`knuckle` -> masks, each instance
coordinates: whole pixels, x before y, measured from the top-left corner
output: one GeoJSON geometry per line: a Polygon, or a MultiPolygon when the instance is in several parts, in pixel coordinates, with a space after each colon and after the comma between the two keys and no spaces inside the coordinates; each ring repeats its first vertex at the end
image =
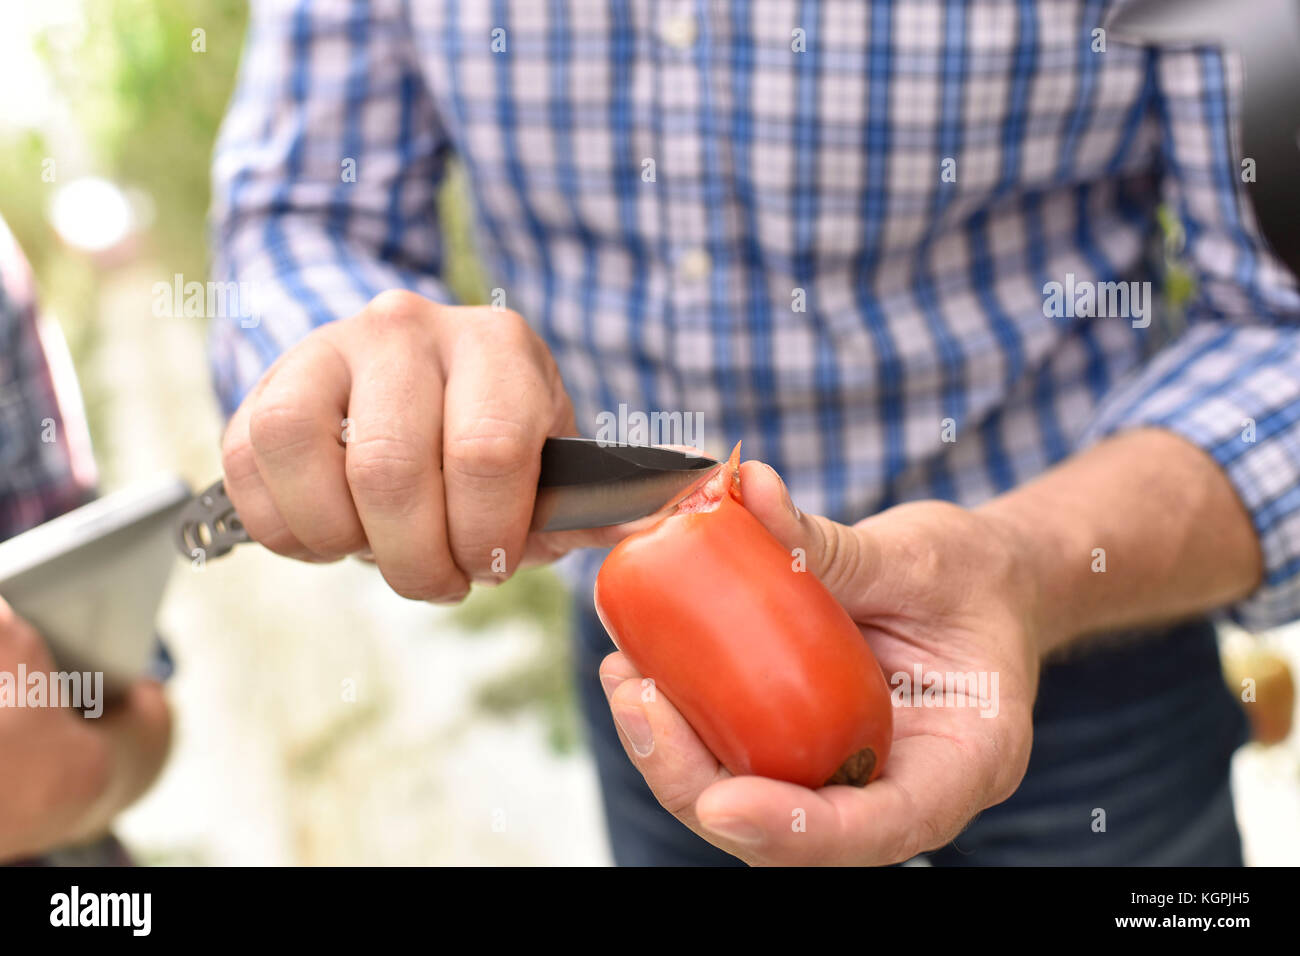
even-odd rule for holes
{"type": "Polygon", "coordinates": [[[679,816],[693,807],[699,794],[697,790],[687,782],[675,781],[660,781],[654,788],[655,796],[663,808],[675,816],[679,816]]]}
{"type": "Polygon", "coordinates": [[[274,397],[261,399],[251,410],[249,418],[249,440],[255,455],[273,454],[293,449],[311,440],[314,436],[314,423],[305,409],[295,403],[274,397]]]}
{"type": "Polygon", "coordinates": [[[539,343],[540,341],[531,326],[521,314],[512,310],[507,310],[499,315],[496,320],[499,324],[499,332],[506,337],[514,344],[523,345],[530,348],[539,343]]]}
{"type": "Polygon", "coordinates": [[[387,329],[408,327],[419,323],[428,315],[433,303],[416,293],[403,289],[391,289],[380,293],[369,302],[362,314],[369,325],[376,325],[387,329]]]}
{"type": "Polygon", "coordinates": [[[502,418],[480,418],[469,431],[449,437],[444,450],[444,467],[462,476],[472,478],[486,478],[510,476],[530,465],[537,452],[538,443],[531,438],[528,430],[522,423],[502,418]]]}
{"type": "Polygon", "coordinates": [[[221,451],[221,464],[227,491],[231,492],[231,486],[240,480],[255,473],[256,469],[253,451],[250,444],[246,442],[225,444],[221,451]]]}
{"type": "Polygon", "coordinates": [[[846,588],[852,588],[861,574],[859,550],[849,538],[855,533],[852,529],[841,526],[831,526],[827,528],[823,524],[825,545],[823,553],[823,566],[826,570],[825,584],[834,592],[846,588]]]}
{"type": "Polygon", "coordinates": [[[308,538],[303,539],[302,544],[318,557],[328,560],[334,560],[361,550],[367,544],[364,534],[350,523],[341,519],[337,521],[327,521],[308,538]]]}
{"type": "Polygon", "coordinates": [[[414,443],[406,439],[376,436],[348,444],[345,460],[345,472],[348,483],[353,492],[383,505],[405,505],[418,488],[430,463],[419,454],[414,443]]]}
{"type": "Polygon", "coordinates": [[[221,461],[223,472],[229,482],[234,482],[256,473],[255,453],[246,434],[228,430],[222,441],[221,452],[221,461]]]}
{"type": "Polygon", "coordinates": [[[484,308],[476,311],[471,321],[465,322],[460,328],[459,333],[465,343],[472,348],[486,350],[511,356],[525,356],[531,361],[536,359],[541,341],[527,321],[518,313],[511,310],[496,310],[484,308]]]}
{"type": "Polygon", "coordinates": [[[462,569],[476,582],[491,585],[503,583],[512,576],[518,564],[517,549],[512,547],[502,549],[479,541],[471,543],[452,543],[452,558],[457,567],[462,569]]]}
{"type": "Polygon", "coordinates": [[[471,324],[471,327],[481,328],[497,322],[502,328],[509,328],[515,330],[525,330],[529,328],[527,322],[519,312],[508,308],[497,308],[489,306],[479,306],[474,311],[474,318],[482,320],[471,324]]]}

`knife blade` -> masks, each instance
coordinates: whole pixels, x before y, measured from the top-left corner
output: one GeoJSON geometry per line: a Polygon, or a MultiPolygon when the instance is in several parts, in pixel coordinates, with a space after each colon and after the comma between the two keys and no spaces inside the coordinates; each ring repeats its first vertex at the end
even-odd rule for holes
{"type": "MultiPolygon", "coordinates": [[[[583,438],[547,438],[544,443],[530,531],[558,531],[596,528],[619,524],[652,515],[677,503],[720,462],[707,456],[664,447],[623,444],[583,438]]],[[[194,496],[177,516],[175,541],[179,552],[188,559],[202,555],[205,561],[228,554],[236,545],[251,540],[227,494],[222,478],[194,496]]]]}

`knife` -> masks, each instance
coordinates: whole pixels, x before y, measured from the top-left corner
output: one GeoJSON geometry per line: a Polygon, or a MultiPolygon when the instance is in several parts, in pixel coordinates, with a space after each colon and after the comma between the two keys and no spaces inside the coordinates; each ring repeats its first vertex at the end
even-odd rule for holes
{"type": "MultiPolygon", "coordinates": [[[[664,447],[622,444],[582,438],[547,438],[543,444],[538,485],[530,531],[557,531],[606,527],[652,515],[678,502],[720,462],[706,456],[664,447]]],[[[200,552],[205,560],[224,556],[238,544],[251,540],[224,488],[224,478],[194,496],[177,515],[175,544],[183,557],[192,558],[200,552]]]]}

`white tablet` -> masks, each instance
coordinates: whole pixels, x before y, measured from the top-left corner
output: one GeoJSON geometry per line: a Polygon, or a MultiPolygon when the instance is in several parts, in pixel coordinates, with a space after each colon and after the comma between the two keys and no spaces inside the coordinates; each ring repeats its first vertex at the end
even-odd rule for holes
{"type": "Polygon", "coordinates": [[[118,491],[0,543],[0,595],[44,636],[61,670],[103,672],[107,690],[119,690],[148,671],[156,643],[154,620],[176,558],[174,518],[190,497],[189,487],[180,478],[170,477],[118,491]]]}

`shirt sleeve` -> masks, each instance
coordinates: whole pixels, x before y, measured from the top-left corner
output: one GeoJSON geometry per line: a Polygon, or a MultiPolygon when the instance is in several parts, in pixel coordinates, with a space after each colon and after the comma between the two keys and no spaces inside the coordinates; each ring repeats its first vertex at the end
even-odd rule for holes
{"type": "Polygon", "coordinates": [[[53,320],[39,317],[35,280],[29,265],[7,225],[0,218],[0,541],[16,535],[82,504],[93,498],[97,475],[71,359],[60,331],[53,320]]]}
{"type": "Polygon", "coordinates": [[[1266,565],[1262,587],[1227,612],[1240,624],[1256,631],[1300,618],[1300,298],[1293,275],[1267,250],[1258,231],[1233,150],[1240,73],[1229,69],[1235,61],[1210,48],[1153,53],[1164,158],[1163,199],[1181,220],[1186,236],[1185,253],[1197,279],[1197,296],[1188,309],[1186,331],[1154,357],[1138,376],[1104,403],[1088,434],[1093,440],[1124,428],[1154,426],[1171,430],[1208,452],[1224,471],[1253,520],[1266,565]]]}
{"type": "Polygon", "coordinates": [[[210,342],[215,388],[228,416],[278,355],[321,324],[353,314],[384,289],[406,288],[441,302],[452,298],[440,279],[442,256],[436,205],[448,143],[418,65],[401,0],[264,0],[254,3],[238,84],[215,148],[211,223],[214,281],[225,291],[224,302],[238,304],[212,316],[210,342]]]}

